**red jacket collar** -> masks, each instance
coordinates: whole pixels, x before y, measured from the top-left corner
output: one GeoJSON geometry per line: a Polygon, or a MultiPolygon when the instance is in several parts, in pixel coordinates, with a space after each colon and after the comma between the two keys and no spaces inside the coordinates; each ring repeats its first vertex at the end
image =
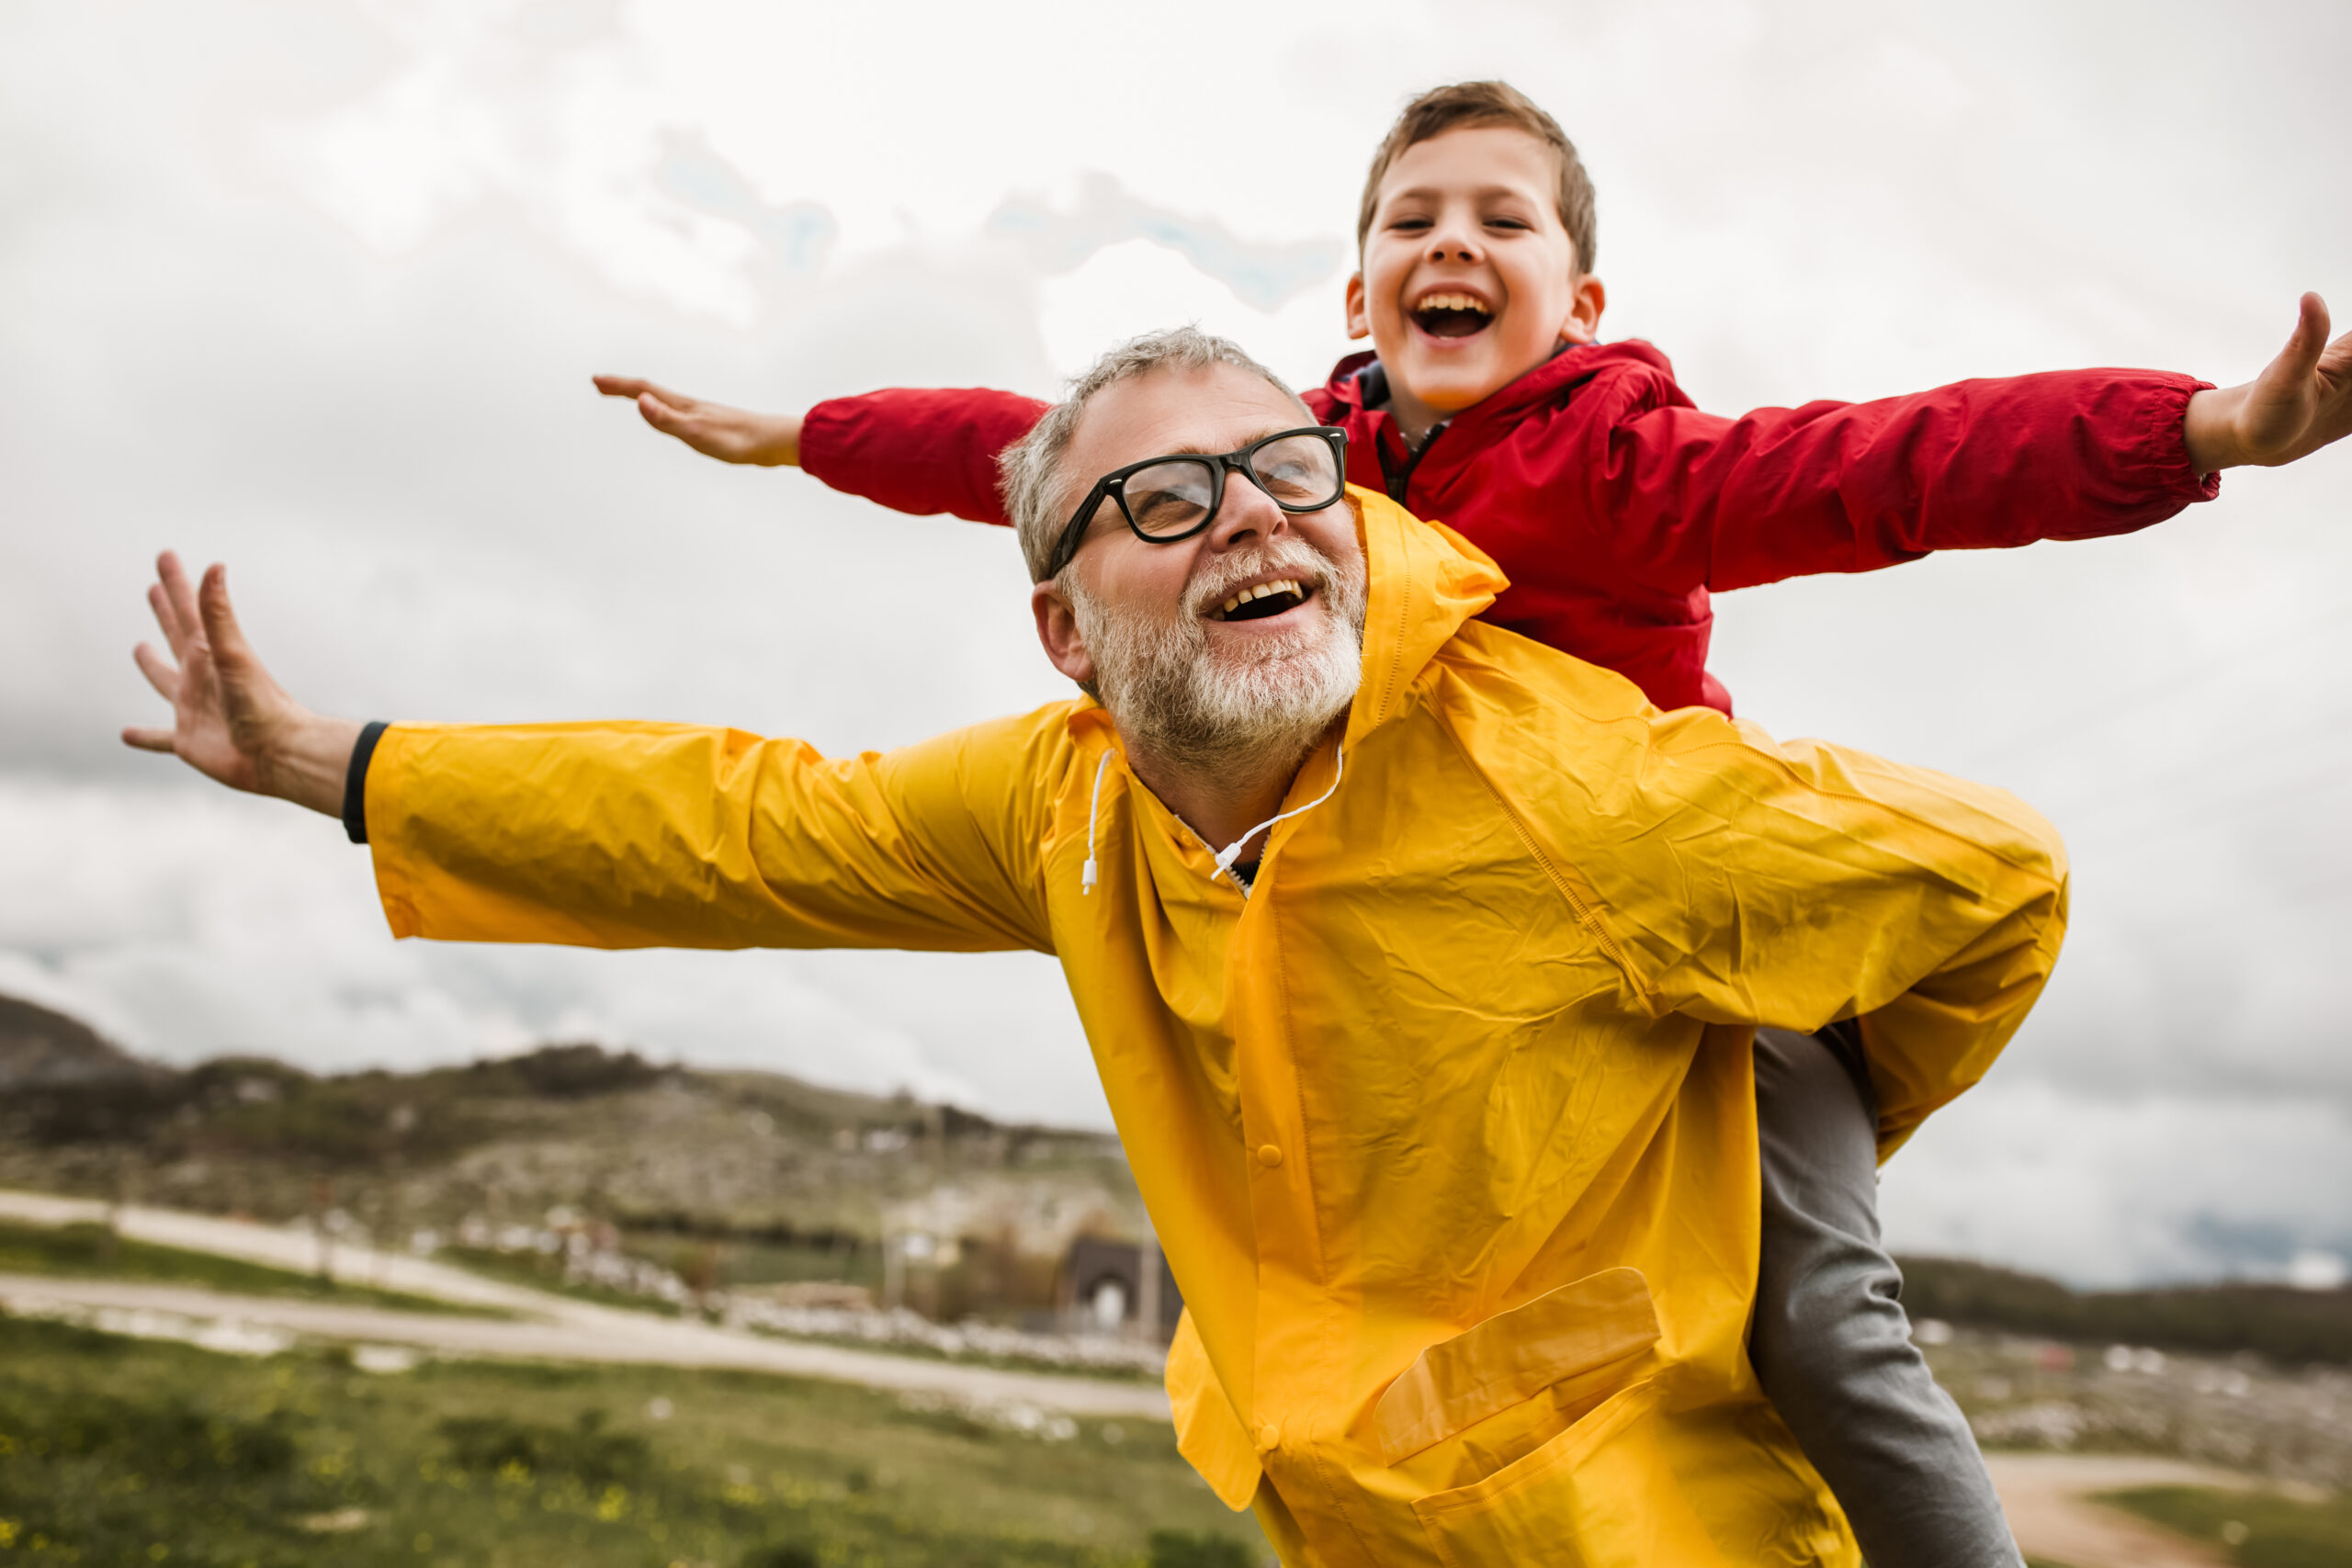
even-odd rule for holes
{"type": "MultiPolygon", "coordinates": [[[[1670,360],[1652,344],[1643,340],[1625,340],[1619,343],[1573,345],[1454,417],[1450,426],[1508,419],[1619,364],[1634,363],[1654,367],[1672,377],[1670,360]]],[[[1345,356],[1336,365],[1323,390],[1342,416],[1365,412],[1363,371],[1378,362],[1375,352],[1361,351],[1345,356]]]]}

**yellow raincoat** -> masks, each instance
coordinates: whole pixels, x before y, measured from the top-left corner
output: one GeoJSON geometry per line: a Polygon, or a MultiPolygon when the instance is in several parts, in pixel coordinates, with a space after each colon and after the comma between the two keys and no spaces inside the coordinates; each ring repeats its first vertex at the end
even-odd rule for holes
{"type": "Polygon", "coordinates": [[[1371,579],[1363,681],[1340,741],[1309,759],[1271,838],[1248,896],[1125,767],[1105,713],[1078,699],[894,751],[840,760],[737,731],[637,724],[390,728],[373,759],[365,799],[383,907],[400,936],[605,945],[1035,948],[1061,959],[1138,1182],[1189,1307],[1167,1376],[1183,1451],[1230,1506],[1251,1504],[1289,1564],[1853,1564],[1857,1556],[1838,1507],[1755,1384],[1743,1349],[1759,1247],[1750,1025],[1806,1029],[1860,1014],[1888,1149],[1981,1075],[2030,1006],[2057,954],[2066,898],[2061,848],[2048,826],[2007,795],[1807,741],[1785,745],[1706,708],[1659,714],[1623,678],[1473,619],[1505,581],[1472,546],[1356,491],[1371,579]]]}

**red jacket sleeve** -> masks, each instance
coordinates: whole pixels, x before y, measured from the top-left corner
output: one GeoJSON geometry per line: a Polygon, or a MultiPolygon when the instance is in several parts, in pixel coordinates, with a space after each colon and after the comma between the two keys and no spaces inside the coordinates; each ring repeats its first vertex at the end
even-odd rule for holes
{"type": "Polygon", "coordinates": [[[804,416],[799,466],[831,488],[865,497],[894,510],[919,514],[947,513],[976,522],[1007,525],[998,488],[997,456],[1035,426],[1048,406],[1035,400],[986,389],[898,389],[820,402],[804,416]]]}
{"type": "Polygon", "coordinates": [[[2192,471],[2182,425],[2188,397],[2208,384],[2178,374],[2099,369],[1966,381],[1914,395],[1857,404],[1829,402],[1758,411],[1735,421],[1642,398],[1606,422],[1605,449],[1591,467],[1598,522],[1614,540],[1623,570],[1660,589],[1725,591],[1807,574],[1868,571],[1945,549],[1986,548],[2130,533],[2218,493],[2218,477],[2192,471]]]}

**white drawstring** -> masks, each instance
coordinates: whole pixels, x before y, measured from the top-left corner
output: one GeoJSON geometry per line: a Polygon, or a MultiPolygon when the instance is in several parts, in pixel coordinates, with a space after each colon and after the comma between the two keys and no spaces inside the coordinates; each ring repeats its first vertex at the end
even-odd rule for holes
{"type": "MultiPolygon", "coordinates": [[[[1322,805],[1335,794],[1343,775],[1344,749],[1335,746],[1334,781],[1321,796],[1290,811],[1282,813],[1254,827],[1216,855],[1211,880],[1220,874],[1228,875],[1248,897],[1250,887],[1231,872],[1245,845],[1280,822],[1322,805]]],[[[1081,870],[1081,896],[1090,896],[1099,880],[1096,850],[1101,794],[1103,779],[1114,753],[1107,746],[1101,757],[1094,778],[1090,807],[1088,854],[1081,870]]]]}
{"type": "MultiPolygon", "coordinates": [[[[1333,784],[1321,796],[1290,811],[1282,813],[1251,829],[1216,855],[1216,865],[1210,878],[1213,882],[1218,874],[1231,874],[1233,866],[1244,847],[1260,833],[1267,831],[1281,821],[1311,809],[1329,799],[1339,786],[1344,764],[1343,748],[1335,747],[1335,768],[1333,784]]],[[[1250,888],[1236,875],[1232,878],[1247,898],[1250,888]]]]}
{"type": "Polygon", "coordinates": [[[1090,812],[1088,855],[1082,868],[1081,886],[1082,896],[1090,896],[1098,880],[1095,844],[1101,794],[1103,777],[1113,755],[1112,750],[1106,746],[1100,760],[1094,780],[1090,812]]]}

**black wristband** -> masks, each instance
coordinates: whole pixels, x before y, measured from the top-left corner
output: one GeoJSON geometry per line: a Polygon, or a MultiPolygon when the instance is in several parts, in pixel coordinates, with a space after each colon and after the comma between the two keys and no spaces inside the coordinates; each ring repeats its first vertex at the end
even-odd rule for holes
{"type": "Polygon", "coordinates": [[[367,775],[373,753],[388,724],[384,721],[372,721],[364,727],[352,752],[347,770],[343,801],[342,817],[350,841],[356,844],[368,843],[365,810],[367,775]]]}

